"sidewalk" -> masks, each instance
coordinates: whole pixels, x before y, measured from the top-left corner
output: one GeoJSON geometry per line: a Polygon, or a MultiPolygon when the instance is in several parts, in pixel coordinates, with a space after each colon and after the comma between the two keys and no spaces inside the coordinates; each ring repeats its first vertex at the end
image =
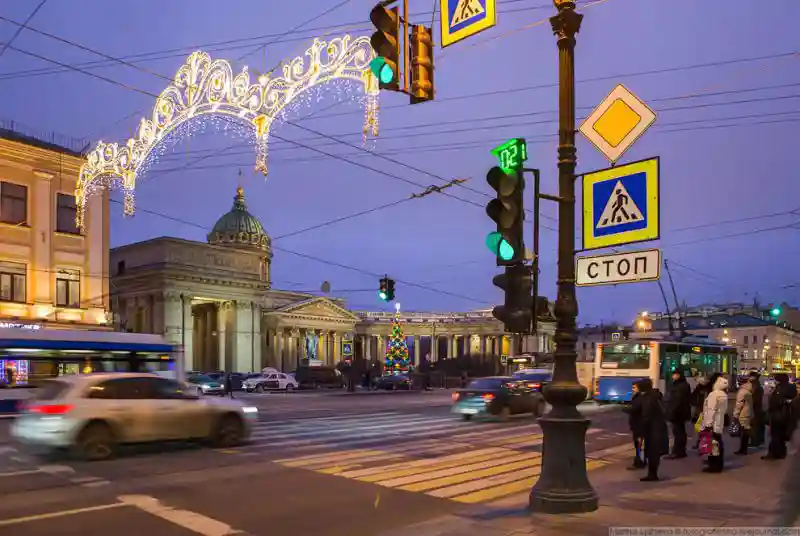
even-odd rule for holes
{"type": "MultiPolygon", "coordinates": [[[[590,479],[600,498],[600,508],[594,513],[556,516],[543,514],[528,514],[525,499],[516,498],[498,501],[490,505],[466,510],[386,533],[381,536],[521,536],[525,535],[548,536],[607,536],[611,527],[663,528],[668,527],[703,527],[707,528],[768,526],[775,517],[786,461],[767,462],[760,459],[764,451],[752,451],[748,457],[730,456],[726,459],[726,470],[721,474],[703,474],[701,459],[694,454],[683,460],[663,460],[661,470],[662,482],[639,482],[642,472],[625,470],[624,464],[615,464],[591,472],[590,479]]],[[[727,450],[733,450],[734,439],[728,439],[727,450]]]]}

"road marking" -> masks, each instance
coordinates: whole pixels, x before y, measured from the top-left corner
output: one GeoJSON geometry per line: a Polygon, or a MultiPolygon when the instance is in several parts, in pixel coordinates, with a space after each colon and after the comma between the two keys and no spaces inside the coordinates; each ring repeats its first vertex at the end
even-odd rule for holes
{"type": "Polygon", "coordinates": [[[25,470],[5,472],[0,473],[0,478],[7,477],[12,477],[28,475],[38,474],[42,472],[38,469],[34,469],[32,470],[25,470]]]}
{"type": "Polygon", "coordinates": [[[541,461],[538,456],[529,456],[524,459],[510,463],[506,460],[497,461],[482,465],[484,468],[443,477],[432,480],[419,482],[399,487],[398,489],[409,491],[427,491],[452,485],[507,473],[512,472],[516,473],[518,470],[527,469],[541,465],[541,461]]]}
{"type": "Polygon", "coordinates": [[[374,482],[377,484],[387,487],[398,487],[454,475],[468,473],[489,467],[520,462],[530,463],[532,459],[531,454],[515,451],[508,451],[495,457],[494,461],[482,461],[472,464],[472,460],[466,460],[467,464],[420,474],[410,474],[406,476],[398,478],[382,479],[374,482]]]}
{"type": "Polygon", "coordinates": [[[204,536],[224,536],[238,534],[246,534],[242,531],[234,529],[229,525],[201,514],[190,511],[170,507],[162,503],[157,499],[150,496],[140,495],[125,495],[117,498],[123,504],[137,508],[142,511],[160,518],[204,536]]]}
{"type": "Polygon", "coordinates": [[[359,471],[341,475],[349,478],[354,478],[367,482],[377,482],[431,471],[443,469],[454,466],[463,466],[465,461],[474,462],[486,460],[508,454],[508,452],[498,448],[492,448],[469,452],[465,452],[455,455],[438,458],[421,460],[400,464],[388,467],[384,467],[385,471],[378,471],[374,468],[363,472],[359,471]]]}
{"type": "Polygon", "coordinates": [[[76,472],[72,467],[59,465],[45,465],[39,467],[39,470],[44,473],[51,474],[67,473],[71,474],[76,472]]]}
{"type": "Polygon", "coordinates": [[[109,504],[52,512],[21,517],[4,520],[0,520],[0,527],[14,525],[24,523],[56,518],[79,514],[118,508],[123,507],[128,505],[121,503],[113,503],[109,504]]]}

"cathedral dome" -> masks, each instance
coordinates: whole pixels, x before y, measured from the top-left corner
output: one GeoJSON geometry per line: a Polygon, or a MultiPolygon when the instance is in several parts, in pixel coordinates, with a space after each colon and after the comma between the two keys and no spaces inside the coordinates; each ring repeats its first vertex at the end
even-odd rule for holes
{"type": "Polygon", "coordinates": [[[223,246],[257,248],[268,251],[270,247],[270,239],[259,220],[248,212],[245,202],[243,188],[238,186],[232,209],[218,220],[207,237],[208,243],[223,246]]]}

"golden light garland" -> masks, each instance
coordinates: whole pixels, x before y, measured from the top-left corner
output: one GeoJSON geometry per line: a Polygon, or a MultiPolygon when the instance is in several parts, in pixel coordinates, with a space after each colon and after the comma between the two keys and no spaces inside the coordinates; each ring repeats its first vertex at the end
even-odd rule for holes
{"type": "Polygon", "coordinates": [[[192,53],[176,73],[173,84],[164,89],[157,99],[150,119],[142,118],[137,135],[123,144],[100,142],[87,156],[87,161],[81,168],[75,193],[77,226],[83,229],[87,199],[101,188],[121,187],[125,193],[124,212],[128,217],[135,212],[134,194],[137,178],[153,163],[155,150],[168,138],[181,135],[191,120],[208,114],[240,126],[245,125],[255,140],[256,152],[255,169],[267,175],[267,148],[270,129],[275,120],[283,117],[289,105],[311,88],[336,80],[356,81],[363,89],[365,98],[364,139],[378,136],[378,84],[368,65],[375,56],[368,37],[353,37],[346,35],[326,42],[316,39],[304,54],[283,65],[281,75],[273,78],[271,73],[260,75],[254,84],[246,67],[237,75],[226,60],[211,58],[209,54],[199,51],[192,53]]]}

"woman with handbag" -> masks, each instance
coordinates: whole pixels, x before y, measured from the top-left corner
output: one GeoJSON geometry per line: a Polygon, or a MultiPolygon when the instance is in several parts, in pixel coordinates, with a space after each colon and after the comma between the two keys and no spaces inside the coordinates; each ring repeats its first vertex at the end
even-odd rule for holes
{"type": "Polygon", "coordinates": [[[740,436],[740,440],[739,449],[734,453],[738,455],[747,455],[750,441],[754,413],[753,392],[753,386],[751,378],[746,378],[741,384],[737,392],[735,405],[733,413],[733,421],[729,432],[732,437],[740,436]]]}
{"type": "Polygon", "coordinates": [[[724,463],[724,450],[723,435],[728,403],[727,389],[729,385],[728,379],[719,374],[714,381],[712,391],[705,400],[704,404],[700,448],[700,453],[708,456],[707,465],[702,471],[710,473],[719,473],[723,471],[724,463]]]}

